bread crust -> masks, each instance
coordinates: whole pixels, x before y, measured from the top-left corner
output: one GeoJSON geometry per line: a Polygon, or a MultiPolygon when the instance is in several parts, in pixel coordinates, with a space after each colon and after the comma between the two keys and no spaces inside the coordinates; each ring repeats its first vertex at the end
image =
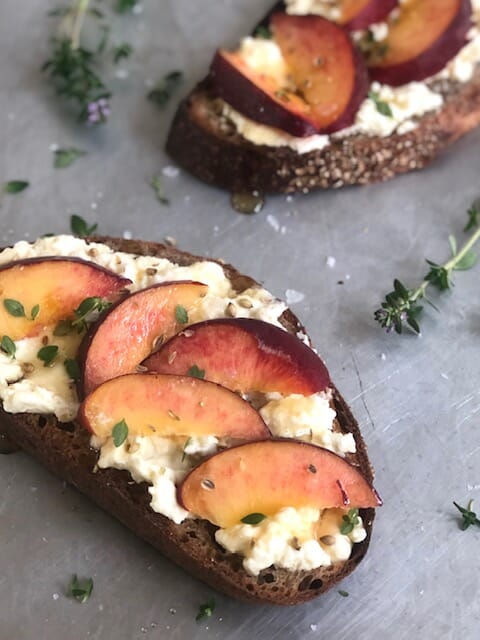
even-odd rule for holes
{"type": "MultiPolygon", "coordinates": [[[[91,498],[101,507],[193,576],[231,597],[250,602],[289,605],[305,602],[325,591],[349,574],[363,558],[369,545],[374,515],[374,509],[362,509],[361,513],[367,533],[364,541],[353,546],[352,555],[348,561],[310,571],[290,571],[271,567],[260,572],[259,576],[250,576],[242,569],[242,557],[228,553],[215,542],[214,535],[215,527],[207,521],[188,519],[179,525],[151,509],[147,483],[132,483],[130,473],[114,469],[95,469],[99,453],[90,446],[90,435],[77,423],[59,423],[53,415],[10,414],[0,409],[0,432],[38,460],[52,472],[91,498]]],[[[337,429],[354,435],[358,452],[349,456],[350,462],[356,465],[369,482],[373,482],[373,473],[357,423],[337,389],[332,386],[334,407],[337,412],[337,429]]],[[[112,249],[143,255],[159,256],[185,266],[204,259],[162,244],[101,237],[93,240],[107,243],[112,249]]],[[[254,280],[241,274],[231,266],[221,264],[235,289],[239,292],[257,284],[254,280]]],[[[300,322],[289,310],[282,315],[281,321],[290,332],[305,331],[300,322]]]]}
{"type": "Polygon", "coordinates": [[[179,165],[201,180],[236,193],[257,190],[261,193],[281,193],[308,192],[314,189],[337,188],[350,185],[369,184],[389,180],[396,175],[423,168],[433,161],[446,147],[480,124],[480,65],[477,65],[473,78],[465,83],[448,80],[428,84],[443,95],[444,103],[441,108],[417,119],[418,127],[404,134],[394,133],[387,137],[355,135],[332,139],[328,147],[301,154],[288,147],[270,147],[251,143],[238,133],[234,124],[222,114],[222,108],[207,77],[179,106],[168,136],[166,150],[179,165]]]}

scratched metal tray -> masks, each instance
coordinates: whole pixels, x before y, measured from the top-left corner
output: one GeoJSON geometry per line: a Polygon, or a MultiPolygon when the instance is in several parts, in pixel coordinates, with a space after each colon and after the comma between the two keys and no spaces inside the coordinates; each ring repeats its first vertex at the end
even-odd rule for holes
{"type": "Polygon", "coordinates": [[[143,1],[143,13],[116,25],[136,49],[133,57],[108,78],[114,90],[112,121],[102,130],[86,131],[71,122],[37,71],[48,53],[46,9],[56,6],[54,1],[30,0],[3,0],[0,7],[0,180],[26,178],[32,185],[23,194],[3,199],[0,211],[2,244],[52,231],[68,231],[68,216],[74,212],[99,223],[99,232],[160,240],[166,235],[177,237],[180,247],[196,253],[222,257],[265,283],[266,288],[291,301],[360,422],[377,474],[377,485],[385,501],[376,521],[371,550],[356,572],[340,586],[350,594],[343,598],[336,590],[307,605],[289,610],[240,604],[218,595],[213,617],[195,623],[198,606],[213,594],[209,588],[194,580],[21,453],[0,458],[0,640],[176,638],[224,638],[235,639],[328,638],[335,639],[478,638],[479,616],[480,530],[460,531],[451,500],[480,499],[479,371],[480,349],[479,268],[457,275],[455,290],[439,298],[440,314],[428,309],[422,323],[423,337],[385,335],[374,323],[372,314],[395,275],[413,285],[425,270],[424,256],[440,260],[448,256],[447,235],[452,232],[461,238],[466,208],[479,194],[480,130],[461,141],[428,170],[383,185],[287,198],[270,198],[261,214],[242,216],[230,210],[228,194],[200,184],[185,174],[161,176],[171,207],[161,207],[147,183],[151,176],[171,165],[162,148],[175,103],[162,112],[143,98],[150,84],[172,69],[185,69],[184,93],[201,77],[217,44],[233,44],[268,9],[268,1],[241,0],[190,2],[186,0],[143,1]],[[90,153],[65,171],[53,170],[50,147],[54,144],[84,148],[90,153]],[[92,598],[83,606],[64,597],[72,573],[95,578],[92,598]]]}

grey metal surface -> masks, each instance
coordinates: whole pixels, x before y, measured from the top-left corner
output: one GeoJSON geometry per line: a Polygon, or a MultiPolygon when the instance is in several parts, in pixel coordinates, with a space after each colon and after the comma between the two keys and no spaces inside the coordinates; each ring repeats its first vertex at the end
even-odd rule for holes
{"type": "Polygon", "coordinates": [[[480,130],[461,141],[429,170],[382,185],[305,196],[270,198],[262,213],[248,217],[232,212],[227,194],[201,184],[184,174],[163,180],[171,207],[160,206],[147,183],[151,175],[172,164],[161,150],[175,103],[162,113],[144,99],[147,84],[176,67],[186,71],[185,91],[201,76],[216,45],[230,43],[247,31],[269,3],[246,0],[188,2],[184,0],[143,1],[144,14],[117,22],[116,29],[136,47],[134,57],[120,67],[129,70],[128,78],[109,77],[115,92],[112,121],[102,130],[88,131],[73,124],[39,73],[39,65],[47,56],[47,37],[52,26],[45,14],[56,2],[2,0],[0,8],[0,181],[24,177],[32,184],[23,194],[4,198],[0,212],[2,244],[52,231],[67,231],[70,212],[98,221],[102,233],[160,240],[167,234],[176,237],[181,248],[197,253],[222,257],[258,279],[281,298],[289,288],[306,296],[292,307],[305,324],[362,427],[385,504],[378,514],[371,551],[355,573],[340,586],[350,594],[345,599],[335,590],[308,605],[288,610],[244,605],[217,595],[214,617],[195,623],[198,606],[211,595],[210,589],[186,575],[74,491],[66,487],[21,453],[0,458],[0,639],[114,638],[231,639],[327,638],[332,639],[478,638],[479,621],[480,530],[460,531],[451,500],[480,499],[479,268],[458,275],[455,290],[439,298],[440,314],[427,310],[421,338],[388,336],[374,325],[371,314],[396,275],[413,284],[425,269],[423,257],[446,258],[448,233],[461,237],[465,210],[479,194],[480,130]],[[65,588],[72,573],[95,578],[94,594],[83,606],[64,597],[65,588]],[[67,170],[53,170],[51,145],[84,147],[89,154],[67,170]],[[326,265],[327,255],[337,259],[333,269],[326,265]]]}

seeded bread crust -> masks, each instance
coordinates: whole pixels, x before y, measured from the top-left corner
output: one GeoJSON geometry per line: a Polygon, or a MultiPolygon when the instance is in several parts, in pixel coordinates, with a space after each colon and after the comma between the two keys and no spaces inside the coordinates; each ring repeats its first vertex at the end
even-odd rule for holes
{"type": "Polygon", "coordinates": [[[387,137],[354,135],[343,138],[332,138],[331,143],[322,149],[300,154],[288,147],[270,147],[251,143],[238,133],[233,122],[222,114],[222,104],[216,96],[208,77],[196,87],[190,95],[180,103],[169,133],[166,150],[179,165],[201,180],[236,193],[257,190],[261,193],[281,193],[308,192],[314,189],[337,188],[349,185],[369,184],[388,180],[396,175],[423,168],[433,161],[446,147],[480,124],[480,64],[473,77],[467,84],[448,80],[430,82],[429,86],[443,95],[444,103],[442,107],[417,119],[418,127],[404,134],[395,133],[387,137]]]}
{"type": "MultiPolygon", "coordinates": [[[[215,527],[207,521],[188,519],[179,525],[151,509],[147,483],[133,484],[129,472],[112,469],[94,471],[99,452],[90,447],[90,435],[74,422],[61,424],[52,415],[8,414],[0,408],[0,433],[38,460],[52,472],[91,498],[101,507],[192,575],[217,590],[240,600],[281,605],[293,605],[308,601],[331,587],[350,573],[364,557],[369,544],[374,516],[374,509],[363,509],[361,513],[367,533],[366,541],[354,545],[350,559],[330,567],[307,571],[292,572],[272,567],[264,570],[257,576],[250,576],[243,569],[241,556],[227,552],[214,541],[215,527]]],[[[102,237],[90,240],[103,242],[116,251],[167,258],[177,264],[186,266],[204,259],[162,244],[102,237]]],[[[332,385],[334,407],[337,412],[336,430],[354,434],[358,452],[348,457],[350,462],[356,465],[369,482],[373,482],[373,473],[357,423],[337,389],[332,385]]],[[[241,274],[231,266],[221,263],[235,290],[240,292],[259,283],[241,274]]],[[[281,321],[288,330],[294,334],[305,329],[289,310],[282,315],[281,321]]]]}

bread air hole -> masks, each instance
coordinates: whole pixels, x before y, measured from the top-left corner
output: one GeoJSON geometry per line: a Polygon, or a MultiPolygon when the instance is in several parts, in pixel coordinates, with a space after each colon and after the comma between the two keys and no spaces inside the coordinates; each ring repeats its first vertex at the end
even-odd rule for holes
{"type": "Polygon", "coordinates": [[[72,433],[75,431],[75,427],[73,423],[69,422],[64,422],[66,423],[59,423],[58,425],[61,430],[72,433]]]}
{"type": "Polygon", "coordinates": [[[276,580],[275,576],[271,573],[270,573],[263,574],[265,575],[260,574],[257,579],[257,585],[261,585],[265,583],[270,584],[276,581],[276,580]]]}
{"type": "Polygon", "coordinates": [[[322,588],[323,584],[322,580],[313,578],[314,577],[310,575],[303,578],[298,587],[298,591],[302,592],[308,589],[315,590],[322,588]]]}

